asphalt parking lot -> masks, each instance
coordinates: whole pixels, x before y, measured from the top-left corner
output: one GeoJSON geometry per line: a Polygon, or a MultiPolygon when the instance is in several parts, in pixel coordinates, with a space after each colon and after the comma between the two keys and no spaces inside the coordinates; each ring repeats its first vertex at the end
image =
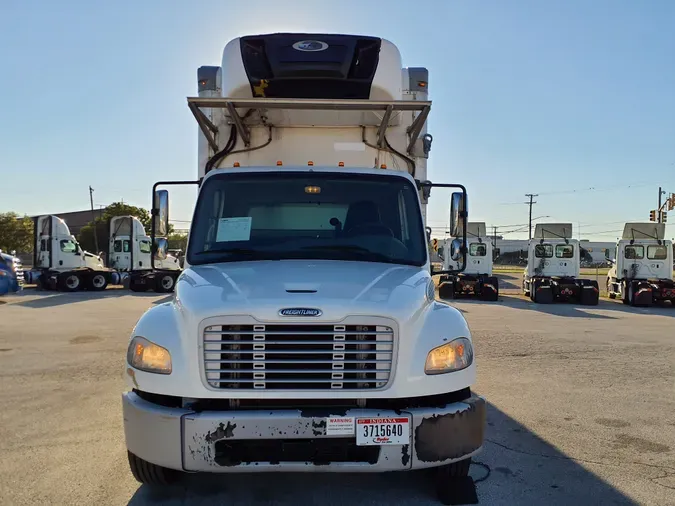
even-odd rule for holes
{"type": "MultiPolygon", "coordinates": [[[[466,316],[475,338],[479,379],[474,389],[489,400],[487,442],[470,473],[476,480],[480,504],[628,504],[675,505],[675,308],[632,308],[604,299],[597,308],[571,305],[537,306],[506,288],[510,280],[504,277],[500,302],[452,301],[466,316]]],[[[123,437],[120,394],[124,388],[122,373],[128,335],[141,312],[168,297],[109,289],[104,293],[50,294],[27,290],[21,295],[0,298],[0,403],[0,500],[7,505],[49,504],[142,505],[312,505],[438,505],[425,476],[415,473],[375,475],[272,475],[190,476],[183,484],[156,495],[134,481],[128,469],[123,437]]]]}

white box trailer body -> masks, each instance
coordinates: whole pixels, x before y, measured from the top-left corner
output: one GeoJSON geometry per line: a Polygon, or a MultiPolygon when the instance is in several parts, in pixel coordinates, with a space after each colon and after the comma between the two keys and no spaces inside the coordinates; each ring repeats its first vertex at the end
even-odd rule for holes
{"type": "MultiPolygon", "coordinates": [[[[142,483],[161,484],[174,480],[177,472],[251,472],[294,471],[371,472],[437,467],[439,494],[445,498],[452,490],[452,477],[467,475],[470,457],[482,448],[485,423],[485,400],[470,391],[476,375],[470,330],[460,311],[435,301],[423,210],[432,187],[443,186],[424,181],[431,137],[424,133],[429,110],[427,69],[403,69],[398,48],[388,41],[373,37],[320,34],[275,34],[236,38],[225,47],[222,68],[202,67],[198,70],[199,96],[187,100],[200,127],[198,196],[190,231],[183,273],[177,281],[175,301],[149,309],[139,320],[130,339],[125,372],[130,390],[123,395],[125,433],[131,471],[142,483]]],[[[153,187],[153,216],[168,219],[168,194],[158,186],[180,183],[162,182],[153,187]]],[[[451,200],[451,226],[466,225],[466,191],[451,200]]]]}
{"type": "Polygon", "coordinates": [[[156,253],[153,269],[151,258],[153,251],[153,241],[146,233],[144,226],[136,216],[117,216],[110,219],[108,226],[108,263],[109,267],[121,273],[122,283],[133,291],[143,291],[150,289],[161,293],[173,291],[176,280],[181,271],[178,259],[163,251],[156,253]]]}
{"type": "Polygon", "coordinates": [[[645,222],[647,223],[626,223],[622,236],[616,247],[615,259],[607,277],[607,288],[608,296],[613,299],[618,298],[626,304],[637,306],[645,306],[670,301],[671,305],[675,305],[675,284],[673,280],[673,242],[665,239],[665,223],[645,222]]]}
{"type": "MultiPolygon", "coordinates": [[[[439,280],[439,296],[444,299],[450,299],[462,296],[473,296],[490,301],[497,301],[499,296],[498,279],[493,274],[493,247],[491,239],[487,236],[485,222],[469,222],[467,226],[467,258],[466,265],[463,271],[457,274],[449,275],[442,275],[439,280]]],[[[452,259],[452,244],[456,237],[443,240],[443,270],[459,269],[461,261],[452,259]]]]}
{"type": "Polygon", "coordinates": [[[550,303],[556,301],[577,301],[586,305],[597,305],[599,300],[599,291],[597,281],[580,278],[580,254],[579,241],[573,238],[572,223],[538,223],[535,228],[533,239],[528,243],[528,262],[523,277],[523,293],[537,303],[550,303]]]}
{"type": "Polygon", "coordinates": [[[83,250],[76,239],[71,233],[65,221],[55,215],[45,215],[34,218],[34,250],[33,269],[24,272],[25,282],[30,283],[36,283],[43,289],[54,289],[71,292],[87,289],[94,291],[104,290],[110,284],[119,284],[120,280],[118,273],[106,267],[101,256],[83,250]]]}

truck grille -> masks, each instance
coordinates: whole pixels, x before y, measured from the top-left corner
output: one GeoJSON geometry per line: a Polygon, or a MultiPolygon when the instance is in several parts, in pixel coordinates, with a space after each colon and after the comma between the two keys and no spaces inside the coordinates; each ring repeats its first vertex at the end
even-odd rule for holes
{"type": "Polygon", "coordinates": [[[204,329],[204,367],[208,384],[217,389],[294,390],[357,390],[382,388],[388,383],[391,371],[394,339],[394,333],[391,327],[376,325],[292,324],[211,325],[204,329]]]}

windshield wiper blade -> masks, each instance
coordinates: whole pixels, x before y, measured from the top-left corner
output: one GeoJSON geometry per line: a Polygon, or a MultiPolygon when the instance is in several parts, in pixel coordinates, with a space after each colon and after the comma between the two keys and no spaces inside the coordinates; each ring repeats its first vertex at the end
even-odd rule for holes
{"type": "Polygon", "coordinates": [[[377,255],[377,254],[366,248],[356,245],[343,245],[335,244],[333,245],[316,245],[304,246],[300,248],[304,250],[311,249],[322,249],[339,251],[360,252],[372,254],[377,255]]]}
{"type": "Polygon", "coordinates": [[[222,248],[218,249],[206,250],[195,253],[195,255],[201,255],[215,253],[228,253],[236,255],[245,255],[250,256],[262,254],[264,253],[260,251],[248,248],[222,248]]]}
{"type": "Polygon", "coordinates": [[[335,244],[331,245],[314,245],[301,247],[300,250],[322,250],[349,253],[355,253],[362,257],[383,262],[391,263],[393,261],[390,257],[357,245],[344,245],[335,244]]]}

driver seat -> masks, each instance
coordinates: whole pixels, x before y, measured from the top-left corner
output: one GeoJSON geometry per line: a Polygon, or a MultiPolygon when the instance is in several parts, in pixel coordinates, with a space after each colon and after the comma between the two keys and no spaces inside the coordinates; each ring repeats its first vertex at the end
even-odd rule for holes
{"type": "Polygon", "coordinates": [[[382,222],[378,206],[372,201],[359,201],[354,203],[350,206],[345,219],[344,232],[344,236],[351,236],[355,235],[356,229],[360,228],[359,234],[368,233],[363,229],[367,225],[375,225],[377,228],[385,226],[382,222]]]}

